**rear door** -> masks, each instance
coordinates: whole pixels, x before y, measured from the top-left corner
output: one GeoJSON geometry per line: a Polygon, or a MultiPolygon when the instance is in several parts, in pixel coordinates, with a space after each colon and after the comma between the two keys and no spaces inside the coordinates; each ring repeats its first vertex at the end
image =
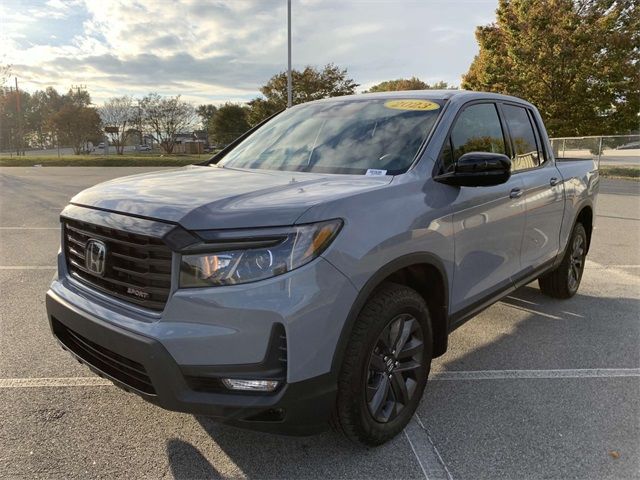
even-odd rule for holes
{"type": "Polygon", "coordinates": [[[512,147],[512,175],[522,180],[524,187],[524,196],[526,216],[522,247],[521,260],[525,274],[543,267],[554,259],[559,251],[559,239],[564,207],[564,194],[562,180],[560,173],[552,160],[548,158],[541,139],[542,137],[533,113],[529,108],[521,105],[503,103],[500,107],[509,131],[512,147]]]}
{"type": "MultiPolygon", "coordinates": [[[[523,197],[523,185],[521,177],[515,176],[504,184],[485,187],[458,187],[457,196],[453,203],[453,212],[455,262],[451,297],[451,313],[461,315],[465,312],[473,310],[494,294],[512,286],[512,278],[521,271],[520,252],[524,227],[525,211],[523,197]]],[[[445,171],[453,167],[462,154],[474,151],[510,154],[510,149],[495,103],[482,102],[468,105],[458,114],[440,158],[441,168],[445,171]]]]}

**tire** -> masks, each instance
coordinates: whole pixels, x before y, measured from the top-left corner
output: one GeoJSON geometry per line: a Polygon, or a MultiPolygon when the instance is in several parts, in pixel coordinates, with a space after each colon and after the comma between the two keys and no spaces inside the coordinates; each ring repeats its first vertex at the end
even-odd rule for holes
{"type": "Polygon", "coordinates": [[[420,401],[426,384],[431,362],[433,348],[431,323],[427,303],[413,288],[386,282],[373,293],[359,314],[347,345],[341,370],[339,374],[337,400],[331,423],[336,430],[340,431],[352,440],[370,446],[381,445],[400,433],[411,419],[420,401]]]}
{"type": "Polygon", "coordinates": [[[587,236],[584,227],[581,223],[577,223],[574,228],[571,236],[562,262],[557,268],[538,279],[539,287],[543,294],[556,298],[563,299],[568,299],[575,295],[578,290],[584,270],[585,261],[587,249],[587,236]]]}

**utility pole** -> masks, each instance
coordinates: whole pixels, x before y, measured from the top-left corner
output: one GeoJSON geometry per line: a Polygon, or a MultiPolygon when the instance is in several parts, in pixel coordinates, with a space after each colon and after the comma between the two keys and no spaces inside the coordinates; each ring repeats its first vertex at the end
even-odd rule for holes
{"type": "Polygon", "coordinates": [[[292,85],[291,46],[291,0],[287,0],[287,10],[288,32],[288,59],[287,82],[287,108],[290,108],[292,105],[292,85]]]}
{"type": "Polygon", "coordinates": [[[17,135],[18,137],[16,143],[17,156],[20,156],[20,151],[22,144],[21,108],[20,99],[20,94],[18,86],[18,80],[15,76],[16,98],[16,103],[17,129],[18,130],[17,135]]]}

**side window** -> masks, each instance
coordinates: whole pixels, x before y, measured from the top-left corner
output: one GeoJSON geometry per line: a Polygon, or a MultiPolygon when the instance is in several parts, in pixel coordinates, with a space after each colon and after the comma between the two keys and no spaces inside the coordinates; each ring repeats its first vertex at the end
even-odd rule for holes
{"type": "Polygon", "coordinates": [[[453,158],[453,154],[450,137],[448,137],[444,145],[440,154],[439,161],[442,168],[442,173],[447,173],[453,170],[454,163],[453,158]]]}
{"type": "Polygon", "coordinates": [[[529,117],[534,131],[538,149],[539,155],[539,163],[542,164],[547,160],[544,147],[542,141],[542,139],[539,126],[536,121],[532,111],[528,110],[529,117]]]}
{"type": "Polygon", "coordinates": [[[458,117],[451,131],[450,137],[444,146],[440,156],[440,162],[444,172],[451,171],[455,162],[464,154],[470,152],[488,152],[505,154],[505,141],[495,104],[490,103],[470,105],[464,109],[458,117]]]}
{"type": "Polygon", "coordinates": [[[504,116],[512,138],[514,149],[514,154],[512,160],[512,171],[516,171],[534,168],[540,165],[541,156],[532,125],[528,114],[526,108],[510,105],[503,105],[504,116]]]}

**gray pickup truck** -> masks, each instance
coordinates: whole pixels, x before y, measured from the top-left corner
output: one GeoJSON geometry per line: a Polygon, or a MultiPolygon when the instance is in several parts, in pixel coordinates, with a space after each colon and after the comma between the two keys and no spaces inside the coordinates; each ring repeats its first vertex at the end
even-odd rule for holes
{"type": "Polygon", "coordinates": [[[48,291],[46,301],[51,330],[63,348],[100,375],[164,408],[208,416],[237,426],[290,434],[314,433],[331,424],[352,439],[371,445],[381,444],[402,431],[416,409],[426,385],[432,359],[446,353],[449,332],[517,288],[537,279],[544,295],[569,299],[578,289],[591,239],[599,177],[594,161],[555,161],[540,115],[533,105],[514,97],[462,91],[411,91],[341,97],[294,106],[259,125],[202,165],[126,177],[97,185],[76,195],[62,213],[62,247],[58,259],[59,274],[48,291]]]}

